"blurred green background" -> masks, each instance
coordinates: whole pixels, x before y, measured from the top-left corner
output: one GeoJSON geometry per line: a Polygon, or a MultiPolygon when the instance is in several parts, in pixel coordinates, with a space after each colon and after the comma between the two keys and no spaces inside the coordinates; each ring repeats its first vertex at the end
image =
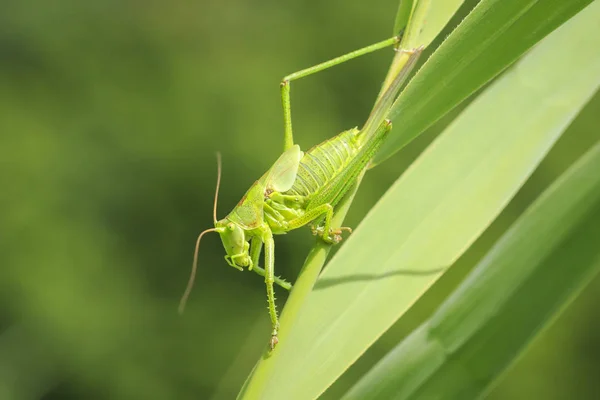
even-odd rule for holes
{"type": "MultiPolygon", "coordinates": [[[[284,75],[390,36],[398,0],[288,2],[236,0],[221,1],[57,1],[7,0],[0,5],[0,143],[2,191],[0,198],[0,399],[172,399],[232,399],[268,341],[269,326],[263,280],[253,273],[240,273],[226,265],[218,235],[207,235],[200,249],[200,274],[185,315],[177,315],[177,304],[187,281],[196,234],[212,225],[212,204],[216,174],[215,151],[223,153],[224,169],[218,216],[223,217],[280,153],[283,142],[282,117],[278,85],[284,75]]],[[[599,398],[600,388],[600,322],[597,317],[600,279],[596,279],[547,332],[540,337],[491,394],[491,398],[599,398]]],[[[600,97],[595,96],[505,212],[429,293],[323,396],[334,399],[402,337],[429,314],[490,247],[494,241],[549,183],[599,138],[600,97]]],[[[364,123],[393,53],[384,50],[292,84],[293,117],[296,141],[305,149],[345,129],[364,123]]],[[[347,220],[353,227],[426,145],[458,113],[457,109],[388,162],[368,173],[347,220]]],[[[307,229],[276,238],[277,274],[293,282],[314,239],[307,229]]],[[[476,2],[470,1],[450,25],[455,25],[476,2]]],[[[281,306],[287,296],[278,290],[281,306]]]]}

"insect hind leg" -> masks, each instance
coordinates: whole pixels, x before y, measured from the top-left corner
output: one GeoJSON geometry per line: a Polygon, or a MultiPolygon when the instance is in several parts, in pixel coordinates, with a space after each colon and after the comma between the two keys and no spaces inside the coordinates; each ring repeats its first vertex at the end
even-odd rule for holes
{"type": "Polygon", "coordinates": [[[293,138],[291,116],[290,93],[290,82],[297,79],[308,76],[340,64],[363,55],[388,47],[392,45],[397,45],[400,41],[400,37],[396,36],[391,38],[360,49],[354,51],[305,69],[296,72],[286,76],[281,80],[280,87],[284,117],[284,151],[292,147],[294,143],[293,138]]]}

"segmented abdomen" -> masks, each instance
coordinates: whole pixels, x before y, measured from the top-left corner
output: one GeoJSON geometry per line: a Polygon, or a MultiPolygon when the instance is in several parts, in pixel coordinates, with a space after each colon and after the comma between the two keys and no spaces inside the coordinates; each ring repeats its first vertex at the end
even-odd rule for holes
{"type": "Polygon", "coordinates": [[[343,132],[328,140],[308,150],[301,159],[296,179],[291,189],[285,193],[293,195],[308,196],[317,192],[338,173],[343,169],[346,164],[358,150],[356,137],[359,133],[358,129],[354,128],[343,132]]]}

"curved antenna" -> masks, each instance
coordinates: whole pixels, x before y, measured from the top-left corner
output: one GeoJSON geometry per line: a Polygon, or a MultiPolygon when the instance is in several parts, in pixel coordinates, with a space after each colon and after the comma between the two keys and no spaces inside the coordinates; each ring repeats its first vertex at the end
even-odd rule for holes
{"type": "Polygon", "coordinates": [[[219,231],[219,228],[210,228],[200,233],[197,239],[196,244],[194,255],[192,268],[187,286],[179,304],[178,311],[181,315],[185,308],[188,299],[194,284],[196,274],[198,257],[198,253],[200,241],[202,237],[205,233],[219,231]]]}
{"type": "Polygon", "coordinates": [[[222,165],[221,160],[221,156],[220,152],[216,152],[217,158],[217,162],[218,166],[217,179],[216,189],[214,201],[213,212],[213,218],[215,225],[217,222],[217,203],[220,185],[221,175],[222,165]]]}

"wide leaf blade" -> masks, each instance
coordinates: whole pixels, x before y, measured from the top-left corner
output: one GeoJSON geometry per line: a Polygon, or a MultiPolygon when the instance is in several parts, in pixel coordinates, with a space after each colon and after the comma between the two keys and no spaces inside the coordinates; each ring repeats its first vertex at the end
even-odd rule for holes
{"type": "Polygon", "coordinates": [[[324,390],[412,305],[417,298],[457,259],[494,219],[521,186],[570,122],[596,89],[599,79],[598,54],[583,50],[596,47],[599,35],[588,35],[578,30],[576,21],[551,36],[486,91],[438,138],[385,195],[331,261],[303,306],[289,335],[278,345],[276,362],[260,394],[263,399],[288,398],[314,398],[324,390]],[[581,68],[575,78],[571,72],[581,68]],[[561,57],[556,57],[556,49],[560,49],[561,57]]]}
{"type": "MultiPolygon", "coordinates": [[[[429,46],[454,15],[458,9],[464,2],[464,0],[420,0],[411,4],[412,8],[410,15],[409,27],[404,33],[402,38],[401,47],[405,49],[410,49],[429,46]]],[[[398,11],[396,21],[402,21],[404,9],[401,4],[398,11]]],[[[397,23],[394,28],[397,29],[399,24],[397,23]]]]}
{"type": "Polygon", "coordinates": [[[488,389],[503,371],[524,349],[540,330],[554,318],[600,270],[600,249],[597,239],[600,235],[600,142],[573,166],[539,198],[502,238],[433,317],[422,325],[383,359],[348,392],[344,399],[476,398],[488,389]]]}
{"type": "MultiPolygon", "coordinates": [[[[592,1],[590,0],[482,0],[452,33],[448,37],[412,79],[400,95],[389,114],[388,118],[397,123],[375,158],[374,164],[378,164],[395,153],[458,104],[498,74],[541,39],[592,1]]],[[[557,48],[555,57],[562,58],[561,51],[557,48]]]]}
{"type": "MultiPolygon", "coordinates": [[[[408,51],[427,48],[435,38],[443,29],[453,16],[465,0],[422,0],[406,1],[400,1],[396,17],[394,28],[394,35],[402,34],[402,39],[399,48],[408,51]]],[[[406,60],[400,50],[394,58],[383,84],[379,96],[380,97],[396,77],[405,67],[406,60]]],[[[387,116],[390,110],[384,110],[387,116]]]]}

